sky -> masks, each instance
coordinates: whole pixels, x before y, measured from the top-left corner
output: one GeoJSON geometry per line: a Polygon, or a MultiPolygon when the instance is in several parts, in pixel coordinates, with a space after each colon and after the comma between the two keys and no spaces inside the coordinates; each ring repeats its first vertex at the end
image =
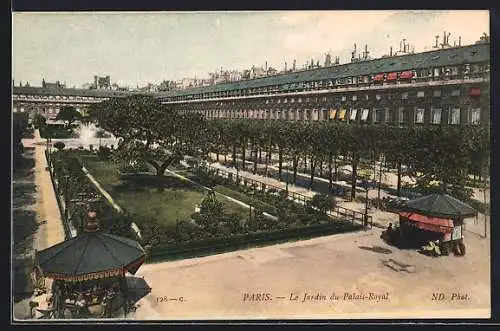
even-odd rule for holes
{"type": "Polygon", "coordinates": [[[487,10],[413,11],[381,11],[302,11],[238,12],[55,12],[51,13],[13,12],[12,31],[13,58],[12,76],[16,84],[30,82],[30,86],[40,86],[43,78],[48,82],[65,81],[68,87],[80,87],[84,84],[92,82],[94,75],[111,76],[111,82],[124,86],[143,86],[149,83],[159,83],[163,80],[177,80],[187,77],[208,78],[208,73],[223,69],[249,70],[253,65],[264,67],[265,63],[279,70],[284,69],[285,61],[290,69],[295,58],[298,69],[312,59],[323,64],[326,52],[340,57],[340,64],[349,62],[354,42],[361,53],[366,43],[371,57],[376,58],[388,53],[391,46],[398,51],[401,39],[406,38],[417,52],[430,50],[434,44],[436,35],[440,35],[440,43],[444,31],[450,32],[449,42],[453,45],[460,35],[462,45],[473,44],[484,33],[489,34],[489,14],[487,10]]]}

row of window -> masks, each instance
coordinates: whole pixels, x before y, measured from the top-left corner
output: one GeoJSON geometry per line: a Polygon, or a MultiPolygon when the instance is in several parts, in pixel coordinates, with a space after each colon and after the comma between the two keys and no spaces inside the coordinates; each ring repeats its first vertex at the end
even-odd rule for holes
{"type": "MultiPolygon", "coordinates": [[[[480,108],[472,108],[467,110],[467,115],[466,124],[480,124],[481,111],[480,108]]],[[[461,108],[451,108],[448,114],[448,124],[455,125],[461,124],[461,108]]],[[[430,122],[432,124],[442,124],[442,109],[438,108],[431,108],[430,122]]],[[[424,123],[425,109],[417,109],[415,112],[415,117],[414,121],[418,124],[424,123]]]]}
{"type": "MultiPolygon", "coordinates": [[[[211,118],[219,117],[228,118],[249,118],[272,119],[297,120],[324,120],[347,121],[354,121],[378,123],[397,123],[401,124],[406,123],[425,124],[425,112],[430,110],[430,119],[427,123],[434,124],[444,124],[443,111],[441,108],[433,108],[427,109],[419,108],[415,110],[414,115],[412,119],[408,118],[411,113],[401,107],[396,114],[387,109],[338,109],[308,110],[304,111],[298,110],[283,111],[279,110],[249,110],[229,111],[219,110],[199,111],[211,118]],[[394,118],[397,114],[398,117],[394,118]]],[[[455,108],[451,108],[448,112],[447,123],[450,125],[469,124],[476,125],[480,124],[481,116],[481,108],[469,108],[465,109],[455,108]],[[466,110],[466,117],[462,120],[461,111],[466,110]]]]}
{"type": "MultiPolygon", "coordinates": [[[[266,99],[265,104],[285,104],[317,102],[327,102],[329,98],[325,97],[296,97],[298,98],[293,97],[289,98],[266,99]]],[[[445,95],[442,90],[436,90],[432,91],[417,91],[415,95],[417,99],[431,96],[437,98],[446,96],[445,95]]],[[[381,100],[385,97],[388,99],[392,99],[391,92],[386,94],[375,94],[374,96],[377,101],[381,100]]],[[[455,97],[459,97],[461,94],[461,89],[455,89],[446,93],[450,96],[455,97]]],[[[480,88],[471,88],[469,95],[472,97],[478,97],[480,94],[480,88]]],[[[401,100],[407,100],[410,96],[410,92],[402,92],[400,95],[401,100]]],[[[338,99],[329,101],[333,102],[337,101],[348,102],[348,96],[344,95],[338,99]]],[[[216,105],[221,106],[229,104],[235,105],[235,102],[217,102],[216,105]]],[[[349,96],[349,101],[358,101],[358,95],[349,96]]],[[[371,96],[366,93],[363,97],[364,100],[370,100],[371,96]]],[[[187,105],[181,105],[180,108],[190,108],[193,106],[187,105]]]]}
{"type": "MultiPolygon", "coordinates": [[[[274,85],[255,88],[235,90],[220,92],[211,92],[192,95],[178,96],[163,98],[165,102],[174,101],[179,101],[195,99],[206,99],[224,97],[233,97],[264,94],[270,94],[290,92],[296,92],[325,89],[332,89],[340,87],[359,86],[371,85],[375,83],[370,75],[355,77],[349,77],[317,81],[292,83],[288,83],[281,85],[274,85]]],[[[487,63],[481,64],[466,64],[462,66],[451,66],[427,68],[414,71],[414,81],[421,81],[429,79],[434,80],[449,79],[454,78],[458,79],[462,78],[466,79],[476,77],[489,73],[491,66],[487,63]]],[[[400,83],[399,81],[392,84],[400,83]]]]}
{"type": "Polygon", "coordinates": [[[26,95],[21,94],[17,95],[12,96],[17,99],[28,100],[28,99],[37,100],[88,100],[92,101],[95,100],[108,99],[106,98],[89,96],[71,96],[49,95],[26,95]]]}

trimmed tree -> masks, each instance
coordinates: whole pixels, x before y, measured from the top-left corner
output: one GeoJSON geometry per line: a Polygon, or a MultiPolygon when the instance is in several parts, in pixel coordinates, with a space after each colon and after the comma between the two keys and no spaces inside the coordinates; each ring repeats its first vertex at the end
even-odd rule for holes
{"type": "Polygon", "coordinates": [[[63,106],[58,113],[56,117],[56,120],[60,120],[65,121],[68,128],[72,126],[70,125],[77,120],[81,120],[82,116],[80,112],[76,110],[76,108],[72,106],[63,106]]]}

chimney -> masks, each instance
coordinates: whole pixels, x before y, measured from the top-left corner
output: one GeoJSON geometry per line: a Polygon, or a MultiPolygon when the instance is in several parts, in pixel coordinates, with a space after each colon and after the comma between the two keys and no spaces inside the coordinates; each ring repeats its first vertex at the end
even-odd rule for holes
{"type": "Polygon", "coordinates": [[[452,33],[448,33],[446,39],[446,45],[449,46],[450,46],[449,42],[449,38],[451,34],[452,33]]]}
{"type": "Polygon", "coordinates": [[[284,71],[287,72],[287,62],[285,62],[285,66],[284,71]]]}
{"type": "Polygon", "coordinates": [[[390,55],[392,58],[393,54],[393,48],[391,45],[390,50],[390,55]]]}
{"type": "Polygon", "coordinates": [[[435,46],[433,47],[438,48],[438,43],[439,35],[436,35],[435,38],[435,46]]]}
{"type": "Polygon", "coordinates": [[[267,60],[265,63],[265,71],[267,72],[268,67],[267,66],[267,60]]]}
{"type": "Polygon", "coordinates": [[[461,36],[459,36],[458,46],[460,47],[461,45],[461,36]]]}
{"type": "Polygon", "coordinates": [[[404,41],[400,41],[400,45],[399,52],[402,52],[402,42],[404,41]]]}
{"type": "Polygon", "coordinates": [[[97,75],[94,75],[94,88],[96,88],[97,90],[98,86],[98,80],[97,75]]]}
{"type": "Polygon", "coordinates": [[[296,69],[296,61],[294,58],[293,62],[293,66],[292,70],[295,71],[296,69]]]}
{"type": "Polygon", "coordinates": [[[442,47],[443,49],[446,44],[446,31],[444,31],[443,34],[443,40],[442,47]]]}

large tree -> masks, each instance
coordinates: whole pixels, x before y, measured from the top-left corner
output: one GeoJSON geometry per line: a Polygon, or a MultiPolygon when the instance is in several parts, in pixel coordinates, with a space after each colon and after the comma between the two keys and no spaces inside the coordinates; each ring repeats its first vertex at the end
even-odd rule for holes
{"type": "Polygon", "coordinates": [[[208,142],[206,138],[207,130],[203,116],[194,113],[180,114],[163,105],[153,97],[144,95],[135,95],[130,97],[110,99],[92,107],[89,115],[96,120],[103,129],[110,132],[119,139],[118,148],[114,154],[117,159],[127,162],[134,161],[143,161],[151,165],[155,169],[157,177],[162,177],[167,167],[182,160],[185,155],[200,157],[207,153],[208,142]]]}
{"type": "Polygon", "coordinates": [[[35,113],[33,120],[33,126],[35,129],[39,129],[43,128],[46,124],[47,118],[42,115],[38,113],[35,113]]]}
{"type": "Polygon", "coordinates": [[[63,106],[58,113],[56,117],[56,120],[61,120],[66,122],[66,127],[70,127],[72,123],[78,120],[82,119],[82,114],[78,111],[77,111],[75,107],[71,106],[63,106]]]}

